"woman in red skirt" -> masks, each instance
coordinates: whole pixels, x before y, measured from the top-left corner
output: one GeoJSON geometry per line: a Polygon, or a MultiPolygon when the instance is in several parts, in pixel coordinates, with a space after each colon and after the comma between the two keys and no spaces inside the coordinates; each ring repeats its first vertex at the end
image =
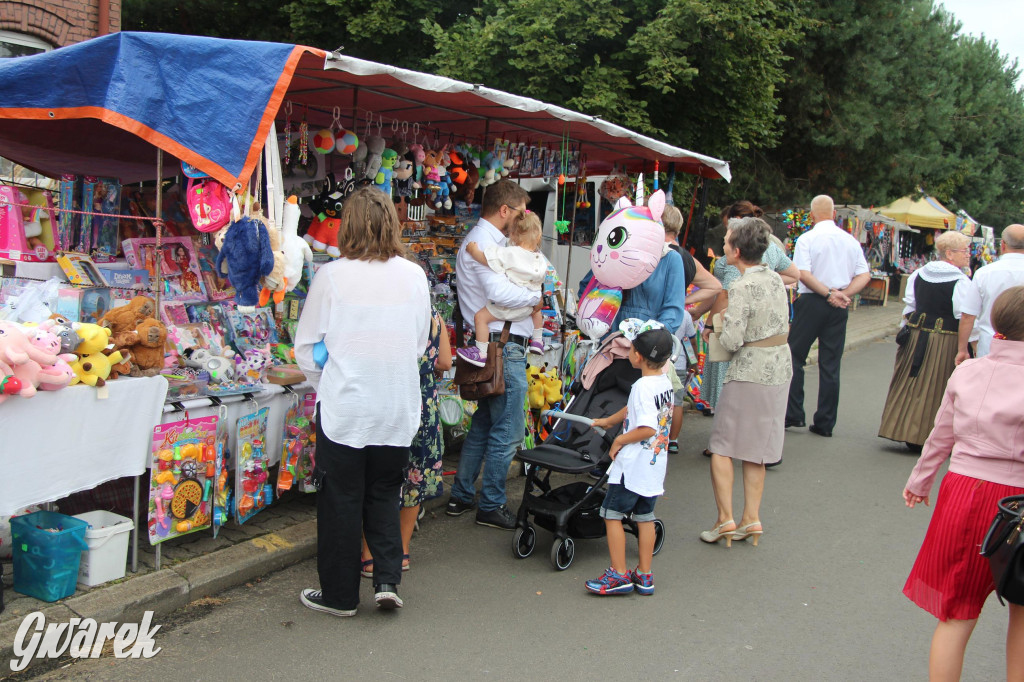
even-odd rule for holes
{"type": "MultiPolygon", "coordinates": [[[[902,494],[908,507],[929,502],[929,492],[943,460],[950,458],[949,469],[940,486],[935,510],[920,551],[903,591],[906,596],[939,619],[931,644],[929,670],[930,680],[959,680],[966,646],[987,596],[995,589],[988,563],[979,553],[984,536],[995,514],[998,499],[1024,493],[1024,357],[1024,285],[1006,290],[994,303],[991,316],[996,335],[989,356],[963,362],[949,379],[933,430],[902,494]]],[[[1010,604],[1006,649],[1008,681],[1024,682],[1024,604],[1010,604]]]]}

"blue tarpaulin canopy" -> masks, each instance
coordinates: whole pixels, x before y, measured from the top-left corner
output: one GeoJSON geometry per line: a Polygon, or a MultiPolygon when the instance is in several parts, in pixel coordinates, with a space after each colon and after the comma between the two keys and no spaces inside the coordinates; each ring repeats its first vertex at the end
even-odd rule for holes
{"type": "Polygon", "coordinates": [[[482,86],[380,64],[304,46],[166,34],[121,32],[39,55],[0,60],[0,155],[45,175],[75,174],[118,178],[127,183],[155,177],[154,145],[210,174],[228,186],[247,185],[276,116],[283,125],[282,102],[292,103],[294,123],[307,115],[311,131],[333,125],[335,108],[341,112],[340,124],[359,131],[370,116],[387,126],[418,123],[443,142],[467,140],[483,145],[498,137],[559,149],[564,141],[585,153],[593,175],[617,167],[634,172],[653,169],[654,160],[675,163],[678,170],[708,178],[730,179],[728,163],[661,142],[592,116],[482,86]]]}

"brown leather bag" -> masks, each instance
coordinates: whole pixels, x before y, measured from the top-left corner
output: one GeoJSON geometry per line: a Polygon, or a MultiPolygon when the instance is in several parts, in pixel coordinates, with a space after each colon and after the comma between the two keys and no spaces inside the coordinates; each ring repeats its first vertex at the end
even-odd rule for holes
{"type": "Polygon", "coordinates": [[[471,365],[456,354],[456,371],[453,383],[459,387],[461,399],[474,401],[504,394],[503,350],[510,332],[511,322],[506,321],[499,342],[489,342],[486,364],[482,367],[471,365]]]}

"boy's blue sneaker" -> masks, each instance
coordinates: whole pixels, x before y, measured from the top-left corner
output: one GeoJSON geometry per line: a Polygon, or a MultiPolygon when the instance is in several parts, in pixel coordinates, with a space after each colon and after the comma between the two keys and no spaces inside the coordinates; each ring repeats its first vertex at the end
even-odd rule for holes
{"type": "Polygon", "coordinates": [[[642,573],[635,570],[630,572],[629,576],[637,592],[642,595],[652,595],[654,591],[653,572],[649,573],[642,573]]]}
{"type": "Polygon", "coordinates": [[[609,567],[600,578],[586,581],[585,586],[588,591],[596,594],[605,595],[625,594],[632,592],[634,588],[634,584],[630,577],[629,573],[625,574],[620,574],[609,567]]]}

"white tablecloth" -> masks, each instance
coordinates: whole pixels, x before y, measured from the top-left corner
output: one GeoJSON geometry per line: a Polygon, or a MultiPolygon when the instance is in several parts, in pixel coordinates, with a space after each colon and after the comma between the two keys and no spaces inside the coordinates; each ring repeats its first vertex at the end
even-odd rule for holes
{"type": "Polygon", "coordinates": [[[40,392],[29,400],[14,396],[0,405],[0,515],[7,515],[25,506],[51,501],[120,477],[139,475],[145,471],[151,447],[152,429],[160,421],[168,382],[161,377],[139,378],[122,377],[107,384],[109,395],[108,399],[98,399],[96,389],[81,384],[53,392],[40,392]]]}

